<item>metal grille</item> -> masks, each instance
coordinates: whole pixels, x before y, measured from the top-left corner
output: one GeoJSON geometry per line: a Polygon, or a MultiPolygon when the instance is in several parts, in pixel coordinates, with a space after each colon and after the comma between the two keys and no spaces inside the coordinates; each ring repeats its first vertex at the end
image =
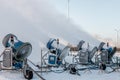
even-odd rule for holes
{"type": "Polygon", "coordinates": [[[88,62],[88,52],[86,51],[80,51],[79,54],[79,62],[82,64],[87,64],[88,62]]]}
{"type": "Polygon", "coordinates": [[[3,53],[4,53],[3,56],[3,66],[4,68],[8,68],[12,67],[12,53],[10,49],[5,49],[3,53]]]}

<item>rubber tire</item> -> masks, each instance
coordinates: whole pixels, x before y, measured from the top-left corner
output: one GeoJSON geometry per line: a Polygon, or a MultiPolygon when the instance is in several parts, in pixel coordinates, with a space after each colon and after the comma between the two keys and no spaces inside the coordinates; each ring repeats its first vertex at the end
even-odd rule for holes
{"type": "Polygon", "coordinates": [[[24,75],[25,79],[28,79],[29,80],[33,78],[33,72],[29,70],[26,70],[26,75],[24,75]]]}

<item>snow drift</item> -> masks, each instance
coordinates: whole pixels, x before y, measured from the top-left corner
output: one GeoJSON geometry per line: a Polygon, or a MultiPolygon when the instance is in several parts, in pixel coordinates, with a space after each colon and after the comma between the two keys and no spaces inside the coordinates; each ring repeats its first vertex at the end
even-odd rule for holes
{"type": "MultiPolygon", "coordinates": [[[[82,30],[78,29],[76,25],[70,21],[67,20],[67,17],[61,14],[50,4],[49,0],[9,0],[0,0],[0,38],[2,43],[2,41],[3,38],[6,34],[11,33],[15,34],[17,37],[23,41],[30,42],[33,46],[33,51],[31,56],[29,57],[32,58],[34,61],[34,58],[39,60],[40,49],[44,47],[45,47],[46,42],[50,39],[48,38],[60,38],[61,42],[61,43],[66,44],[70,43],[74,45],[79,44],[77,43],[81,40],[84,40],[88,42],[93,45],[99,44],[99,41],[98,41],[82,30]]],[[[3,51],[3,47],[2,44],[0,44],[0,48],[1,53],[3,51]]]]}

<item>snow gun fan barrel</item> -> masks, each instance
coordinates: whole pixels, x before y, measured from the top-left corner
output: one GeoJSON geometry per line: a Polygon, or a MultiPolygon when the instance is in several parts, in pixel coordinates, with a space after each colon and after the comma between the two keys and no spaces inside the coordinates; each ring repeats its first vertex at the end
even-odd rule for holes
{"type": "Polygon", "coordinates": [[[25,59],[31,54],[32,50],[32,45],[28,42],[23,42],[17,39],[17,37],[13,34],[7,34],[4,38],[2,42],[2,44],[3,44],[5,48],[11,47],[13,51],[14,54],[13,54],[16,60],[24,61],[23,60],[25,59]]]}
{"type": "Polygon", "coordinates": [[[15,59],[18,60],[23,60],[29,56],[31,54],[32,48],[31,44],[27,42],[25,43],[23,43],[19,45],[19,41],[17,44],[16,42],[15,48],[16,52],[15,53],[15,59]]]}

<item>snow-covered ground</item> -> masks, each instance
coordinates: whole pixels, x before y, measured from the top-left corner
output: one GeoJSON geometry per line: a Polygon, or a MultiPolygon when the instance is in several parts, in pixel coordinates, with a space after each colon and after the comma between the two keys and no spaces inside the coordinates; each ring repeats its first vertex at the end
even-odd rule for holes
{"type": "Polygon", "coordinates": [[[118,80],[120,80],[120,72],[114,72],[109,74],[103,73],[99,73],[99,71],[93,70],[90,72],[92,73],[88,72],[84,73],[84,71],[79,73],[82,75],[80,76],[76,75],[72,75],[68,72],[65,72],[61,74],[51,73],[42,75],[48,80],[115,80],[113,79],[118,80]]]}
{"type": "MultiPolygon", "coordinates": [[[[42,76],[47,80],[120,80],[120,72],[114,72],[109,74],[105,73],[99,73],[99,70],[91,70],[91,72],[86,72],[85,74],[85,71],[82,71],[78,72],[82,75],[81,76],[75,75],[70,74],[69,71],[67,71],[63,73],[56,73],[52,72],[48,73],[43,73],[42,76]]],[[[25,80],[27,79],[24,79],[23,74],[21,72],[13,71],[4,71],[0,72],[0,80],[25,80]]],[[[34,78],[31,80],[40,80],[34,73],[34,78]]]]}

